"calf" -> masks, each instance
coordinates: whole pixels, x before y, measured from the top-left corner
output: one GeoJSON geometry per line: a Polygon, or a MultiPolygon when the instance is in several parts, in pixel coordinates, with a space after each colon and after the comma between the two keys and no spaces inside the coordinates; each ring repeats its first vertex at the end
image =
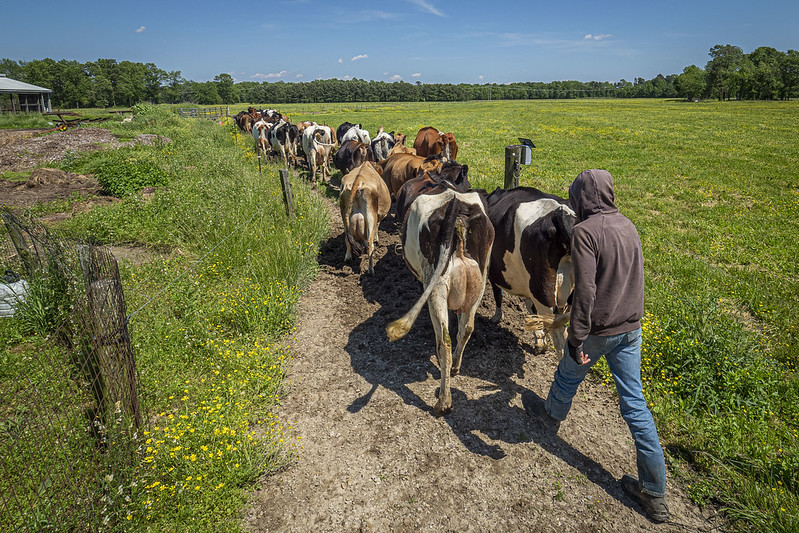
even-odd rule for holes
{"type": "Polygon", "coordinates": [[[414,142],[413,147],[418,155],[425,157],[427,156],[440,154],[447,159],[457,159],[458,146],[453,133],[443,133],[432,127],[425,127],[420,129],[414,142]]]}
{"type": "Polygon", "coordinates": [[[334,166],[344,174],[348,173],[365,162],[374,160],[369,145],[356,140],[348,140],[343,142],[332,158],[334,166]]]}
{"type": "Polygon", "coordinates": [[[491,321],[497,324],[502,318],[502,290],[525,298],[528,312],[532,314],[534,305],[538,316],[528,321],[527,329],[536,329],[536,345],[541,349],[545,343],[546,329],[549,329],[556,352],[562,355],[565,339],[566,308],[573,285],[573,274],[570,252],[570,244],[576,217],[567,200],[530,187],[520,187],[512,189],[497,189],[487,196],[488,214],[496,232],[489,271],[489,276],[497,309],[491,321]]]}
{"type": "Polygon", "coordinates": [[[427,158],[407,153],[395,153],[378,163],[382,169],[382,175],[393,197],[396,198],[402,185],[409,180],[416,177],[424,171],[430,171],[440,169],[444,161],[440,156],[432,156],[427,158]]]}
{"type": "Polygon", "coordinates": [[[427,304],[436,337],[436,351],[441,377],[439,396],[434,408],[435,415],[443,415],[453,410],[449,378],[458,374],[465,346],[474,329],[474,318],[485,288],[487,272],[494,235],[494,230],[487,215],[484,198],[477,192],[464,193],[447,189],[438,194],[422,194],[413,201],[402,230],[403,255],[407,266],[424,287],[422,295],[405,315],[387,326],[386,332],[391,342],[402,338],[411,328],[423,306],[427,304]],[[451,338],[448,332],[449,309],[459,314],[457,344],[453,355],[451,338]]]}
{"type": "Polygon", "coordinates": [[[391,206],[391,197],[385,184],[372,162],[366,162],[349,172],[342,178],[339,204],[343,223],[345,227],[346,247],[345,261],[351,261],[353,249],[357,255],[361,253],[366,249],[369,262],[368,272],[374,275],[373,262],[374,246],[378,239],[378,225],[388,213],[391,206]]]}

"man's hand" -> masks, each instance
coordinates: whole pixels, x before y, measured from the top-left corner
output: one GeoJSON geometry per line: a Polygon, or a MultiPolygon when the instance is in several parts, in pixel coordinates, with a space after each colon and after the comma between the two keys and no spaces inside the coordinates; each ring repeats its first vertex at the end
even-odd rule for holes
{"type": "Polygon", "coordinates": [[[579,365],[583,365],[590,362],[590,358],[584,353],[582,349],[582,345],[578,346],[574,346],[569,342],[567,340],[567,345],[568,355],[579,365]]]}

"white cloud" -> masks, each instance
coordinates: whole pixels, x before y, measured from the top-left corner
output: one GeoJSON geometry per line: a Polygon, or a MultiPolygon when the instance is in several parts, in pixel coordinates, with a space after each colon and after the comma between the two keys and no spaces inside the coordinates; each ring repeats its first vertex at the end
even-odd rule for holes
{"type": "Polygon", "coordinates": [[[402,77],[400,75],[396,74],[396,75],[390,77],[389,80],[392,81],[398,81],[402,80],[402,77]]]}
{"type": "Polygon", "coordinates": [[[259,73],[255,74],[251,76],[251,78],[264,79],[269,79],[280,78],[284,77],[288,71],[284,70],[276,73],[265,73],[267,74],[259,73]]]}
{"type": "Polygon", "coordinates": [[[352,57],[351,61],[354,62],[360,60],[369,58],[367,54],[361,54],[353,57],[352,57]]]}
{"type": "Polygon", "coordinates": [[[303,74],[298,74],[294,77],[297,79],[299,79],[303,78],[303,74]]]}
{"type": "Polygon", "coordinates": [[[137,33],[143,33],[146,29],[146,27],[144,26],[140,26],[139,28],[134,31],[137,33]]]}
{"type": "Polygon", "coordinates": [[[351,76],[347,75],[346,74],[343,78],[344,80],[348,80],[352,79],[351,76]]]}
{"type": "Polygon", "coordinates": [[[419,7],[424,11],[431,14],[442,17],[446,17],[443,13],[428,2],[424,0],[407,0],[411,3],[419,7]]]}
{"type": "Polygon", "coordinates": [[[344,60],[343,62],[343,58],[339,58],[337,61],[338,64],[343,64],[344,60]]]}
{"type": "Polygon", "coordinates": [[[485,76],[482,75],[478,76],[479,81],[480,80],[482,80],[485,78],[483,77],[485,76]]]}
{"type": "Polygon", "coordinates": [[[612,34],[600,34],[596,35],[589,34],[585,35],[584,40],[603,40],[612,37],[612,34]]]}
{"type": "Polygon", "coordinates": [[[422,74],[418,72],[416,73],[411,74],[411,77],[421,77],[422,74]]]}

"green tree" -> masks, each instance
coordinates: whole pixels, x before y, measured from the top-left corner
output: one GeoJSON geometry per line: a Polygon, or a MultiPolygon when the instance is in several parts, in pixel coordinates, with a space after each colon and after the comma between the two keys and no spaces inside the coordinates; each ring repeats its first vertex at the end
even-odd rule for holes
{"type": "Polygon", "coordinates": [[[158,103],[163,81],[164,82],[167,78],[167,73],[152,63],[146,63],[144,66],[144,98],[151,103],[158,103]]]}
{"type": "Polygon", "coordinates": [[[143,100],[145,93],[145,74],[146,70],[143,64],[127,61],[123,61],[118,64],[117,72],[118,76],[116,91],[116,99],[120,105],[130,106],[143,100]]]}
{"type": "Polygon", "coordinates": [[[224,103],[230,104],[239,102],[238,90],[234,84],[234,80],[230,74],[224,73],[215,76],[214,81],[216,84],[216,90],[222,101],[224,103]]]}
{"type": "Polygon", "coordinates": [[[782,91],[781,98],[788,99],[796,95],[799,85],[799,51],[791,49],[789,49],[781,61],[781,69],[782,91]]]}
{"type": "Polygon", "coordinates": [[[87,63],[86,68],[92,82],[92,93],[94,104],[99,107],[116,106],[116,91],[118,80],[118,65],[115,59],[99,59],[95,62],[87,63]]]}
{"type": "Polygon", "coordinates": [[[744,54],[740,47],[735,46],[729,45],[716,45],[710,49],[709,55],[713,58],[707,63],[706,68],[708,79],[708,87],[712,95],[716,97],[721,101],[729,98],[738,93],[738,89],[741,81],[737,74],[740,68],[744,58],[744,54]]]}
{"type": "Polygon", "coordinates": [[[212,82],[194,83],[193,81],[190,85],[194,101],[198,104],[203,105],[214,105],[223,103],[222,99],[217,91],[216,83],[212,82]]]}
{"type": "Polygon", "coordinates": [[[783,84],[781,72],[781,66],[784,60],[785,54],[771,47],[759,47],[749,54],[749,58],[753,65],[753,77],[751,82],[755,98],[767,100],[778,99],[783,90],[783,84]]]}
{"type": "Polygon", "coordinates": [[[701,98],[705,94],[706,88],[706,76],[704,71],[695,65],[691,65],[683,69],[683,73],[678,76],[675,81],[675,85],[678,95],[688,100],[693,100],[701,98]]]}

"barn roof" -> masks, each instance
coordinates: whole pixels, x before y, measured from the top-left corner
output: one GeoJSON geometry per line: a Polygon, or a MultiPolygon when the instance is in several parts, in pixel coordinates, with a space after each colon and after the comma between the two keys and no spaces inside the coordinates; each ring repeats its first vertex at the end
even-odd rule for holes
{"type": "Polygon", "coordinates": [[[37,93],[52,93],[51,89],[41,87],[30,84],[9,78],[3,75],[0,75],[0,93],[12,93],[16,94],[37,93]]]}

